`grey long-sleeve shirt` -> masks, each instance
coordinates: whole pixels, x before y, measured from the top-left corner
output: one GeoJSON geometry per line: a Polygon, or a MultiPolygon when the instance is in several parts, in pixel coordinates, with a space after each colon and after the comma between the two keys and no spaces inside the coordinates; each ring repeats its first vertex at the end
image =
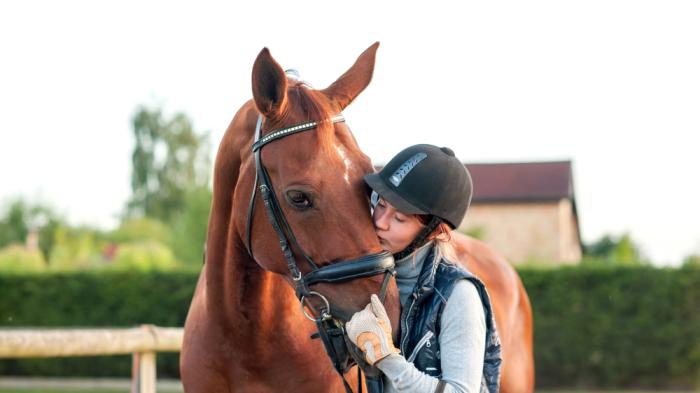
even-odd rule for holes
{"type": "MultiPolygon", "coordinates": [[[[461,279],[455,286],[451,295],[448,299],[441,317],[441,330],[438,339],[440,345],[442,378],[447,383],[444,392],[460,392],[479,393],[483,371],[486,330],[485,313],[476,287],[470,282],[461,279]]],[[[438,384],[439,380],[422,372],[406,360],[407,354],[393,354],[376,364],[384,374],[384,385],[386,393],[427,393],[434,392],[438,384]]],[[[397,262],[396,269],[402,304],[413,289],[429,247],[426,245],[408,258],[397,262]]]]}

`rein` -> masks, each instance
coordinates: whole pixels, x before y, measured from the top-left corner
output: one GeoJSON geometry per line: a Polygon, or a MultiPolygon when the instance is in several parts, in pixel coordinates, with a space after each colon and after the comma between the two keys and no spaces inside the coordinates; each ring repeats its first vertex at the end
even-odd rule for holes
{"type": "MultiPolygon", "coordinates": [[[[255,207],[257,191],[259,190],[270,223],[279,238],[279,243],[285,258],[295,286],[295,292],[305,317],[316,324],[318,331],[311,338],[320,338],[335,369],[339,373],[347,393],[353,392],[343,376],[353,365],[352,359],[358,364],[358,391],[362,392],[361,371],[365,370],[367,387],[370,392],[382,392],[381,374],[377,368],[367,365],[360,350],[351,343],[346,335],[343,322],[333,316],[331,305],[324,295],[308,287],[320,283],[340,283],[381,274],[385,275],[379,294],[380,299],[384,302],[388,284],[394,273],[394,259],[390,253],[385,251],[320,267],[300,247],[276,197],[268,172],[262,162],[261,149],[268,144],[284,137],[316,128],[319,123],[312,121],[269,132],[262,138],[263,116],[259,114],[256,127],[255,139],[252,149],[255,158],[256,172],[247,218],[247,246],[249,254],[253,259],[252,238],[253,211],[255,207]],[[303,276],[292,251],[293,246],[311,268],[309,273],[303,276]],[[318,297],[321,301],[321,306],[318,310],[307,300],[312,297],[318,297]],[[308,314],[305,307],[305,300],[307,306],[316,316],[308,314]]],[[[341,113],[328,120],[334,123],[346,121],[341,113]]]]}

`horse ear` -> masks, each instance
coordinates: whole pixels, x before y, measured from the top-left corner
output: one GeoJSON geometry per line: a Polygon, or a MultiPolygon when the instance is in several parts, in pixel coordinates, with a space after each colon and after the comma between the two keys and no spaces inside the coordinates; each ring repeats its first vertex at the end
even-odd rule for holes
{"type": "Polygon", "coordinates": [[[286,104],[287,84],[287,78],[282,68],[272,57],[268,49],[263,48],[254,62],[252,76],[252,86],[254,101],[259,111],[267,118],[273,118],[280,114],[286,104]]]}
{"type": "Polygon", "coordinates": [[[372,78],[375,62],[376,52],[380,42],[376,42],[363,52],[358,58],[352,67],[327,88],[323,92],[328,98],[340,106],[341,111],[351,103],[368,85],[372,78]]]}

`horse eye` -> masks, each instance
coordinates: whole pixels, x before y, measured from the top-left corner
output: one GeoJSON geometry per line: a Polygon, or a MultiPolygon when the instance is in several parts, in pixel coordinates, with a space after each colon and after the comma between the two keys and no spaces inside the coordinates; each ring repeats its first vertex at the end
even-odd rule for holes
{"type": "Polygon", "coordinates": [[[286,193],[288,202],[294,207],[300,210],[303,210],[311,208],[313,204],[310,196],[304,192],[296,190],[291,190],[286,193]]]}

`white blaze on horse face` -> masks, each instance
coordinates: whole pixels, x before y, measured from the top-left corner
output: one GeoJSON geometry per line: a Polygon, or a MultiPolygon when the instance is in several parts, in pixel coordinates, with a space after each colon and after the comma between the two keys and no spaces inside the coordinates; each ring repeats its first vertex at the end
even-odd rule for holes
{"type": "Polygon", "coordinates": [[[342,160],[345,166],[345,171],[343,176],[347,184],[350,185],[349,174],[352,163],[350,159],[348,157],[345,149],[344,146],[337,146],[336,149],[342,160]]]}

